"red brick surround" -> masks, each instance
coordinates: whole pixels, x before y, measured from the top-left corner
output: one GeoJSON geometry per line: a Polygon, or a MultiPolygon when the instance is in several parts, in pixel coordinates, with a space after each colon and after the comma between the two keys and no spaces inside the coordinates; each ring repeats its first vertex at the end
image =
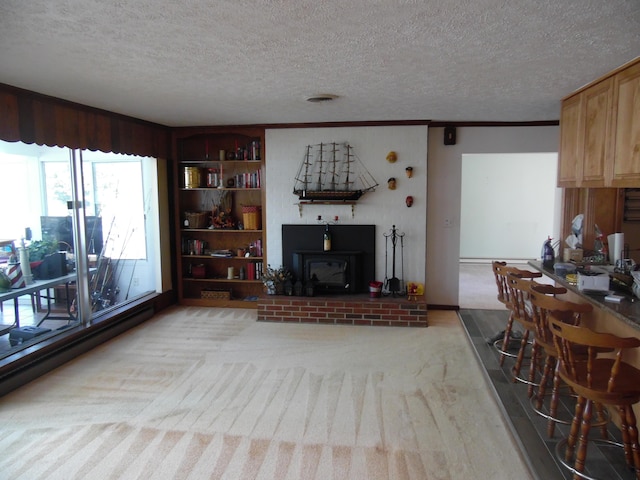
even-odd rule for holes
{"type": "Polygon", "coordinates": [[[391,297],[373,298],[363,295],[342,295],[322,297],[304,297],[273,295],[264,295],[258,301],[258,321],[298,323],[333,324],[385,326],[427,327],[427,305],[422,296],[415,301],[409,301],[405,298],[395,298],[391,297]]]}

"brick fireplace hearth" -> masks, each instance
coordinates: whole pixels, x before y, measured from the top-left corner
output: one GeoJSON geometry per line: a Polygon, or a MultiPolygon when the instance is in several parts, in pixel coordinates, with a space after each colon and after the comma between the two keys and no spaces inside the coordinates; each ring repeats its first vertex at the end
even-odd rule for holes
{"type": "Polygon", "coordinates": [[[303,297],[276,295],[265,295],[258,299],[258,321],[273,322],[380,326],[427,327],[427,304],[421,296],[415,301],[410,301],[402,297],[393,297],[371,298],[366,295],[341,295],[321,297],[303,297]]]}

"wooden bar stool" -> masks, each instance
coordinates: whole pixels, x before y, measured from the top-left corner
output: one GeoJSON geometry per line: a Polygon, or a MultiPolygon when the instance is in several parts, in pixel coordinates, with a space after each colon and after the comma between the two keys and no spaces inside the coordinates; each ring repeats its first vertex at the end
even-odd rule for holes
{"type": "MultiPolygon", "coordinates": [[[[559,359],[558,374],[574,391],[578,396],[573,420],[568,438],[558,443],[556,449],[559,460],[574,473],[574,479],[583,478],[592,478],[584,473],[593,404],[597,403],[614,407],[619,411],[625,459],[628,465],[635,470],[636,479],[640,480],[640,447],[633,405],[640,401],[640,370],[622,360],[626,350],[640,347],[640,338],[633,337],[623,338],[612,334],[595,332],[587,327],[572,325],[566,321],[571,319],[571,312],[556,311],[551,312],[549,316],[549,327],[554,337],[559,359]],[[565,454],[561,455],[562,445],[566,445],[565,454]],[[603,354],[604,350],[612,353],[603,354]]],[[[607,439],[605,443],[615,443],[607,439]]]]}
{"type": "MultiPolygon", "coordinates": [[[[567,312],[571,316],[570,323],[574,325],[579,325],[583,314],[591,312],[592,308],[590,304],[579,304],[556,298],[555,295],[565,294],[567,290],[563,287],[555,287],[551,285],[535,284],[531,283],[529,294],[533,324],[535,342],[545,356],[544,367],[537,392],[533,399],[532,406],[535,412],[548,420],[547,433],[550,438],[554,437],[556,423],[569,425],[572,420],[559,418],[557,413],[560,394],[560,378],[558,374],[558,355],[553,336],[549,328],[548,319],[550,311],[567,312]],[[549,407],[545,411],[543,404],[547,394],[546,389],[552,375],[552,388],[549,407]]],[[[577,354],[584,355],[584,352],[574,352],[577,354]]]]}
{"type": "Polygon", "coordinates": [[[542,286],[521,273],[511,271],[507,277],[507,286],[509,290],[513,319],[521,325],[523,333],[515,364],[512,369],[513,379],[514,382],[520,382],[528,385],[528,395],[530,399],[533,395],[533,388],[539,385],[536,381],[536,372],[539,366],[539,356],[540,346],[535,340],[534,330],[535,326],[533,320],[529,297],[531,286],[536,285],[542,286]],[[527,377],[522,376],[521,372],[526,356],[527,345],[531,345],[531,351],[529,357],[529,372],[527,377]]]}
{"type": "Polygon", "coordinates": [[[529,279],[542,277],[541,272],[533,272],[519,269],[515,267],[509,266],[505,262],[497,261],[492,261],[492,267],[497,287],[498,293],[497,298],[509,311],[509,316],[502,338],[493,342],[493,344],[500,354],[500,366],[502,366],[506,357],[516,358],[518,355],[509,351],[509,344],[511,339],[514,317],[507,280],[509,273],[519,274],[520,278],[527,278],[529,279]]]}

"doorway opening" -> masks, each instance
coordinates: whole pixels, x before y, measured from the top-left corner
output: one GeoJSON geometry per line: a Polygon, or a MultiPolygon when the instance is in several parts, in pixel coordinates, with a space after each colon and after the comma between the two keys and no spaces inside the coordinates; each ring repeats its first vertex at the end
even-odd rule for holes
{"type": "Polygon", "coordinates": [[[544,240],[550,235],[555,243],[560,241],[561,191],[556,185],[557,171],[557,152],[545,153],[479,154],[462,154],[459,274],[459,308],[495,309],[503,307],[495,298],[497,294],[490,261],[501,260],[525,266],[528,260],[537,259],[544,240]]]}

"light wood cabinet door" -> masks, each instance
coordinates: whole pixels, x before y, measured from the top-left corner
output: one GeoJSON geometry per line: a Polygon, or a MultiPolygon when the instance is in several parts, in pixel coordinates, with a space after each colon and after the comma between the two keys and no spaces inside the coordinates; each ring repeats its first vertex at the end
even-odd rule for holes
{"type": "Polygon", "coordinates": [[[559,187],[574,187],[578,186],[581,179],[582,173],[583,133],[582,96],[578,94],[563,100],[562,104],[560,120],[560,148],[558,166],[558,174],[557,183],[559,187]]]}
{"type": "Polygon", "coordinates": [[[640,62],[636,64],[620,72],[614,76],[614,104],[616,108],[614,114],[614,153],[612,178],[611,185],[617,187],[640,187],[640,62]]]}
{"type": "Polygon", "coordinates": [[[607,162],[611,160],[611,124],[613,97],[613,79],[609,78],[582,92],[583,102],[584,129],[582,158],[577,160],[582,162],[582,175],[577,182],[584,187],[605,187],[605,177],[607,162]]]}

